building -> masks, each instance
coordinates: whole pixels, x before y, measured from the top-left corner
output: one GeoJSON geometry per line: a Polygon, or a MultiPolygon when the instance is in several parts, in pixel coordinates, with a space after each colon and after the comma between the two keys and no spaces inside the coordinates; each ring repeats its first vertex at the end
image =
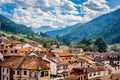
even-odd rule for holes
{"type": "Polygon", "coordinates": [[[83,49],[81,48],[70,48],[69,51],[71,54],[76,55],[80,55],[83,51],[83,49]]]}
{"type": "MultiPolygon", "coordinates": [[[[104,76],[108,75],[108,69],[106,67],[103,67],[103,66],[94,66],[95,67],[87,68],[87,75],[88,75],[88,80],[99,80],[99,78],[103,77],[104,76]]],[[[101,80],[101,79],[100,80],[101,80]]]]}
{"type": "Polygon", "coordinates": [[[11,57],[6,60],[2,62],[0,62],[0,73],[1,71],[0,75],[0,79],[3,80],[49,80],[50,78],[50,70],[49,66],[50,66],[49,62],[45,61],[34,55],[31,56],[27,55],[29,56],[21,57],[11,57]]]}

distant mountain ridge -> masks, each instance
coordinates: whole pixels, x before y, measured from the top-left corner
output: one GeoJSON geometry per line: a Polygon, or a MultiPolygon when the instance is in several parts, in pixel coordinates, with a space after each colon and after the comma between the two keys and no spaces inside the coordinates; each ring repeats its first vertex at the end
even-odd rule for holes
{"type": "Polygon", "coordinates": [[[89,38],[96,39],[98,37],[104,37],[104,38],[108,43],[112,43],[115,38],[120,35],[119,33],[120,33],[119,29],[120,31],[119,19],[120,21],[120,9],[119,9],[115,11],[107,14],[101,15],[101,16],[96,18],[89,22],[79,26],[80,27],[75,28],[68,33],[62,36],[61,38],[62,40],[67,39],[71,41],[73,41],[77,42],[83,39],[84,38],[89,38]],[[109,31],[111,32],[108,32],[109,31]]]}
{"type": "Polygon", "coordinates": [[[56,38],[56,36],[62,36],[66,34],[73,29],[79,26],[80,25],[82,24],[76,24],[76,25],[65,27],[66,28],[56,30],[50,31],[45,32],[45,34],[46,34],[52,37],[52,38],[56,38]]]}
{"type": "Polygon", "coordinates": [[[53,28],[49,26],[42,26],[38,28],[32,28],[32,30],[36,33],[44,32],[56,30],[56,28],[53,28]]]}

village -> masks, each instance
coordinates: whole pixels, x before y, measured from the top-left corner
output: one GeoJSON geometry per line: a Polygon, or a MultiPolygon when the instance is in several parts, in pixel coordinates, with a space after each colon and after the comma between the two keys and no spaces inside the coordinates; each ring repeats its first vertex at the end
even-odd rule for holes
{"type": "Polygon", "coordinates": [[[53,47],[50,49],[43,48],[43,46],[39,44],[29,43],[24,43],[17,41],[8,39],[5,37],[1,36],[0,39],[0,80],[120,80],[120,52],[110,51],[104,53],[94,52],[86,52],[81,48],[70,48],[66,51],[64,51],[61,49],[54,47],[53,47]]]}

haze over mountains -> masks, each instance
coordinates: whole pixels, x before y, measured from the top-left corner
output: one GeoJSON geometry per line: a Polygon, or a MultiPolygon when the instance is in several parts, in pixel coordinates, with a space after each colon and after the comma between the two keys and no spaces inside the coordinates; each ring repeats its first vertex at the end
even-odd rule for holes
{"type": "Polygon", "coordinates": [[[43,32],[52,31],[56,29],[49,26],[42,26],[38,28],[32,28],[33,31],[37,33],[43,32]]]}
{"type": "Polygon", "coordinates": [[[116,43],[115,39],[120,36],[120,9],[119,9],[115,11],[107,14],[105,14],[101,16],[96,18],[91,21],[81,25],[82,24],[78,24],[70,27],[65,27],[67,28],[57,31],[53,31],[47,32],[45,33],[52,37],[57,37],[55,36],[59,35],[61,40],[67,39],[71,41],[77,42],[85,38],[90,38],[95,39],[99,37],[103,37],[108,43],[116,43]]]}
{"type": "Polygon", "coordinates": [[[119,9],[115,11],[107,14],[105,14],[101,16],[96,18],[91,21],[84,24],[79,24],[81,23],[72,26],[68,26],[68,27],[62,29],[56,30],[55,29],[50,27],[51,26],[44,26],[40,28],[34,29],[32,32],[32,29],[20,24],[17,24],[12,21],[1,15],[0,16],[0,30],[1,30],[14,33],[17,34],[25,34],[29,35],[29,34],[31,35],[35,33],[33,32],[39,32],[37,33],[43,32],[53,38],[59,37],[59,38],[61,41],[66,40],[68,40],[72,42],[78,42],[85,38],[95,39],[99,37],[103,37],[107,42],[108,43],[112,44],[115,43],[120,43],[119,38],[120,40],[120,9],[119,9]]]}

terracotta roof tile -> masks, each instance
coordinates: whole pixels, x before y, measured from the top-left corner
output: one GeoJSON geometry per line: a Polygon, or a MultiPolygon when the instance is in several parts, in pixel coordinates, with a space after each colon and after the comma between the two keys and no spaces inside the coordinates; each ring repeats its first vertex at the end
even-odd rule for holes
{"type": "Polygon", "coordinates": [[[0,66],[12,68],[16,69],[19,65],[19,63],[25,58],[21,57],[11,57],[6,60],[2,62],[0,62],[0,66]]]}
{"type": "Polygon", "coordinates": [[[62,65],[68,65],[70,63],[67,61],[60,61],[58,62],[55,63],[59,66],[62,65]]]}
{"type": "Polygon", "coordinates": [[[11,57],[8,59],[2,62],[0,62],[0,66],[2,66],[16,69],[22,68],[20,69],[27,69],[30,70],[28,69],[33,70],[49,70],[49,67],[46,65],[49,64],[49,63],[38,58],[34,56],[28,56],[24,57],[11,57]],[[48,64],[45,64],[46,63],[48,64]]]}
{"type": "Polygon", "coordinates": [[[66,52],[60,52],[57,54],[61,57],[72,57],[72,55],[70,53],[66,52]]]}

